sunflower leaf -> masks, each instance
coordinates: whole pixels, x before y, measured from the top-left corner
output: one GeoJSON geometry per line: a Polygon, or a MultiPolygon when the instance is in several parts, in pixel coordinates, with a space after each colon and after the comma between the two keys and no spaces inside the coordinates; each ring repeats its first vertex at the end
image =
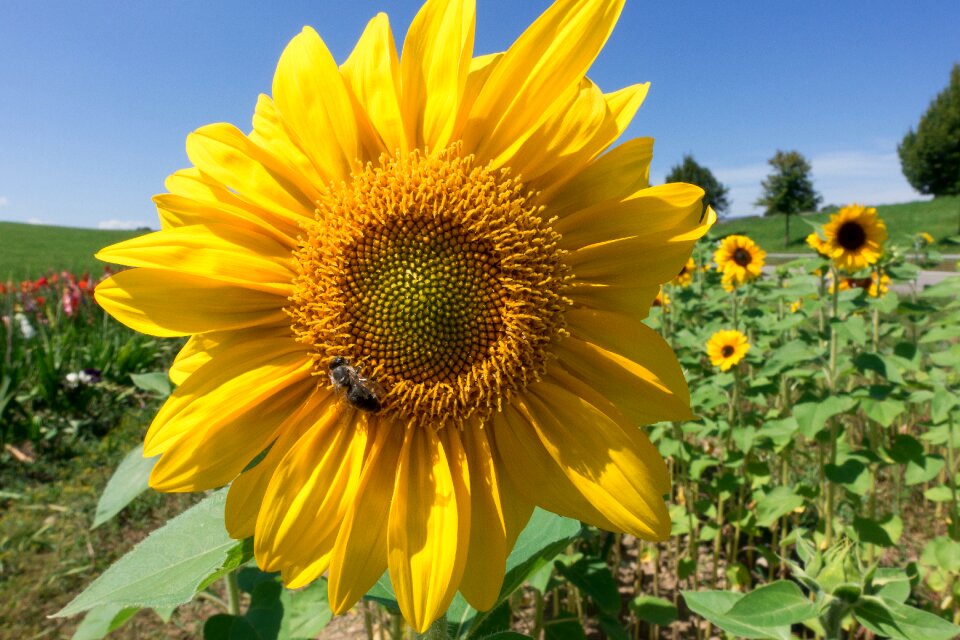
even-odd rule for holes
{"type": "Polygon", "coordinates": [[[127,454],[118,466],[109,480],[100,497],[91,529],[95,528],[112,518],[144,491],[148,488],[148,478],[158,457],[144,458],[143,453],[143,445],[139,444],[127,454]]]}
{"type": "Polygon", "coordinates": [[[171,520],[155,531],[109,568],[70,603],[53,616],[66,617],[103,605],[112,605],[151,607],[164,607],[188,602],[211,574],[215,574],[243,543],[230,538],[224,528],[223,515],[226,491],[222,489],[171,520]]]}

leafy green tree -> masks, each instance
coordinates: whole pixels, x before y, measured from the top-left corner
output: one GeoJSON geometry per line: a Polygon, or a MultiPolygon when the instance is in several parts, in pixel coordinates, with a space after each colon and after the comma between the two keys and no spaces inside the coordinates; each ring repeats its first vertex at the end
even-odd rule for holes
{"type": "Polygon", "coordinates": [[[784,247],[788,247],[790,234],[790,217],[805,211],[815,211],[822,199],[814,189],[811,177],[811,164],[797,151],[778,151],[768,162],[774,170],[762,182],[763,195],[756,201],[756,205],[765,208],[765,215],[783,214],[785,219],[784,247]]]}
{"type": "Polygon", "coordinates": [[[911,185],[920,193],[938,196],[960,194],[960,64],[954,64],[948,86],[936,96],[920,120],[916,130],[911,129],[904,138],[898,148],[903,173],[911,185]]]}
{"type": "Polygon", "coordinates": [[[728,188],[717,180],[709,169],[697,163],[690,154],[685,154],[681,163],[672,167],[664,182],[668,183],[683,182],[698,186],[705,190],[704,205],[710,205],[719,214],[727,210],[729,206],[728,193],[728,188]]]}

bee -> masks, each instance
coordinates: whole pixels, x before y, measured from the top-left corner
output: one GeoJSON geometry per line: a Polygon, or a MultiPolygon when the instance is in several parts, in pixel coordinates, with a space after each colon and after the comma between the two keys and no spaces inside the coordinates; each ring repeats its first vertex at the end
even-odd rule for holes
{"type": "Polygon", "coordinates": [[[346,358],[338,356],[332,359],[329,364],[331,384],[338,390],[344,393],[347,401],[354,407],[367,412],[378,412],[381,408],[381,399],[386,393],[385,389],[375,381],[361,376],[355,367],[351,366],[346,358]]]}

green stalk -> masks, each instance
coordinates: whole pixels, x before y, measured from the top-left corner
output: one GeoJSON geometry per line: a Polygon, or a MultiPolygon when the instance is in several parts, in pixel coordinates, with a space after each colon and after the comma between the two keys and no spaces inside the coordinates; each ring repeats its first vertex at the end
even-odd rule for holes
{"type": "Polygon", "coordinates": [[[947,475],[952,497],[951,502],[953,530],[951,533],[952,538],[957,539],[960,535],[960,523],[957,522],[960,517],[960,508],[958,508],[958,494],[956,476],[957,471],[955,457],[956,444],[954,440],[954,427],[953,414],[950,412],[948,424],[948,442],[947,457],[948,471],[947,475]]]}
{"type": "Polygon", "coordinates": [[[226,574],[225,581],[227,588],[227,607],[229,615],[240,616],[240,601],[241,597],[237,575],[237,570],[232,570],[226,574]]]}

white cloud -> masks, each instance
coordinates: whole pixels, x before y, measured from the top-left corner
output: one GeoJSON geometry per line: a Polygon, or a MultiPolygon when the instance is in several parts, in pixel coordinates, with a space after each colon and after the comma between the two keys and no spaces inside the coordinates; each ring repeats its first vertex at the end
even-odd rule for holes
{"type": "Polygon", "coordinates": [[[137,220],[137,221],[111,219],[98,222],[98,228],[104,230],[132,230],[142,228],[149,228],[150,224],[146,222],[137,220]]]}
{"type": "MultiPolygon", "coordinates": [[[[870,151],[858,150],[847,150],[830,152],[810,157],[814,186],[823,198],[823,204],[835,204],[840,206],[854,202],[873,205],[913,201],[926,198],[913,190],[902,174],[898,154],[888,148],[870,151]]],[[[729,187],[729,197],[732,203],[728,216],[756,215],[763,212],[752,204],[759,198],[761,191],[761,182],[770,170],[770,166],[765,163],[714,169],[716,178],[729,187]]]]}
{"type": "Polygon", "coordinates": [[[5,196],[0,196],[0,208],[4,207],[9,206],[9,198],[5,196]]]}
{"type": "Polygon", "coordinates": [[[47,224],[46,222],[38,218],[31,217],[33,218],[29,218],[25,221],[27,225],[28,224],[39,225],[43,225],[47,224]]]}

